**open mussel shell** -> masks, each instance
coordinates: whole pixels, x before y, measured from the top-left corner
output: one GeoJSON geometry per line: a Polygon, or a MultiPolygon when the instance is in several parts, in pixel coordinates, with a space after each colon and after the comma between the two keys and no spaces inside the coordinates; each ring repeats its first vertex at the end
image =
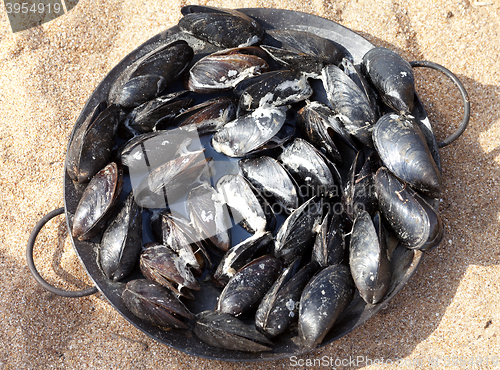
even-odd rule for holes
{"type": "Polygon", "coordinates": [[[439,197],[442,191],[442,179],[440,171],[437,166],[426,142],[425,137],[418,125],[410,118],[392,113],[388,113],[380,118],[377,122],[373,131],[373,138],[376,149],[384,165],[396,176],[410,185],[414,188],[431,197],[439,197]]]}
{"type": "Polygon", "coordinates": [[[322,72],[322,77],[328,99],[333,109],[348,132],[355,137],[365,145],[373,147],[371,134],[375,120],[375,116],[367,96],[341,69],[334,65],[327,65],[322,72]]]}
{"type": "Polygon", "coordinates": [[[171,290],[177,296],[183,296],[190,299],[194,299],[193,293],[188,290],[200,290],[200,285],[193,275],[184,256],[180,254],[175,253],[169,246],[155,242],[151,242],[144,245],[143,250],[140,256],[140,269],[143,275],[148,279],[154,281],[163,286],[171,290]]]}
{"type": "Polygon", "coordinates": [[[108,100],[114,104],[125,107],[135,107],[158,96],[185,71],[194,55],[193,49],[184,40],[180,40],[154,50],[140,58],[128,67],[114,82],[109,91],[108,100]]]}
{"type": "Polygon", "coordinates": [[[282,262],[277,258],[270,255],[264,255],[252,261],[240,269],[227,283],[219,297],[217,305],[217,310],[236,316],[240,315],[257,307],[264,296],[281,273],[282,267],[282,262]]]}
{"type": "MultiPolygon", "coordinates": [[[[246,158],[239,161],[239,166],[244,176],[257,190],[262,196],[276,200],[288,213],[298,208],[299,204],[298,186],[295,181],[278,161],[271,157],[264,156],[253,158],[246,158]]],[[[276,205],[272,205],[274,209],[276,205]]]]}
{"type": "Polygon", "coordinates": [[[264,145],[277,134],[285,123],[287,107],[279,107],[277,108],[260,108],[226,124],[223,128],[213,135],[212,141],[212,145],[217,152],[222,153],[230,157],[242,157],[248,154],[256,151],[264,145]]]}
{"type": "Polygon", "coordinates": [[[310,262],[297,272],[297,263],[293,263],[285,269],[263,298],[257,310],[255,318],[255,324],[258,330],[270,337],[274,337],[286,331],[292,323],[298,320],[299,305],[300,299],[303,289],[320,267],[316,262],[310,262]]]}
{"type": "Polygon", "coordinates": [[[167,204],[171,204],[187,193],[186,189],[199,179],[205,173],[209,172],[209,163],[212,158],[204,158],[204,150],[200,150],[183,154],[165,163],[151,171],[134,189],[134,194],[136,202],[144,208],[164,208],[167,204]]]}
{"type": "Polygon", "coordinates": [[[186,99],[176,100],[177,97],[187,92],[182,90],[181,92],[169,94],[146,102],[135,108],[127,115],[118,130],[118,135],[124,139],[129,139],[134,136],[149,132],[159,128],[158,126],[167,127],[171,125],[175,117],[185,110],[193,105],[195,99],[186,99]]]}
{"type": "Polygon", "coordinates": [[[312,95],[313,91],[305,75],[299,72],[288,70],[271,72],[264,78],[246,88],[241,95],[239,104],[242,109],[249,110],[254,110],[260,107],[276,107],[296,103],[304,100],[308,98],[312,95]]]}
{"type": "Polygon", "coordinates": [[[129,274],[138,262],[140,253],[142,248],[142,209],[134,202],[132,191],[126,198],[124,203],[113,220],[104,232],[99,249],[99,258],[102,269],[108,278],[117,281],[129,274]]]}
{"type": "Polygon", "coordinates": [[[304,347],[312,349],[318,346],[335,323],[337,319],[347,306],[353,297],[354,286],[348,266],[337,264],[325,268],[312,278],[303,290],[300,300],[299,317],[299,335],[304,347]]]}
{"type": "Polygon", "coordinates": [[[101,102],[76,131],[67,152],[67,162],[66,169],[71,179],[77,182],[81,182],[88,181],[111,160],[113,144],[113,138],[115,134],[121,112],[120,108],[114,105],[108,106],[105,102],[101,102]]]}
{"type": "Polygon", "coordinates": [[[360,211],[354,221],[351,236],[349,252],[349,264],[354,282],[362,298],[369,304],[375,304],[381,301],[385,296],[389,288],[391,277],[391,268],[387,253],[387,248],[384,229],[381,218],[379,213],[377,212],[372,220],[371,216],[365,211],[360,211]]]}
{"type": "Polygon", "coordinates": [[[268,71],[269,67],[266,61],[255,55],[247,54],[226,54],[216,53],[207,56],[199,60],[190,70],[187,84],[187,88],[192,91],[199,93],[209,93],[229,90],[235,87],[241,81],[245,79],[268,71]]]}
{"type": "Polygon", "coordinates": [[[382,47],[376,47],[367,52],[363,57],[362,66],[365,72],[372,83],[379,92],[384,102],[398,113],[408,114],[413,110],[415,89],[413,71],[411,65],[395,52],[389,49],[382,47]]]}
{"type": "Polygon", "coordinates": [[[261,203],[266,201],[255,194],[252,185],[245,180],[242,176],[234,174],[229,174],[220,178],[216,185],[216,189],[223,198],[229,209],[234,222],[240,224],[244,229],[253,234],[263,232],[266,230],[274,230],[276,223],[274,213],[266,213],[265,208],[269,209],[269,205],[261,203]]]}
{"type": "Polygon", "coordinates": [[[254,20],[238,11],[226,9],[222,10],[219,9],[215,10],[206,8],[204,11],[191,13],[185,12],[178,24],[180,29],[191,34],[197,38],[222,48],[230,48],[248,46],[259,43],[262,39],[264,32],[259,24],[254,20]]]}
{"type": "Polygon", "coordinates": [[[201,135],[218,131],[221,128],[228,122],[232,121],[236,118],[237,102],[233,97],[219,97],[204,102],[192,107],[175,118],[174,125],[180,123],[179,128],[190,130],[197,130],[198,134],[201,135]]]}
{"type": "Polygon", "coordinates": [[[376,191],[378,199],[380,211],[400,241],[408,248],[413,249],[427,250],[437,245],[441,242],[443,235],[443,224],[440,216],[423,198],[389,172],[384,166],[377,171],[374,178],[376,191]]]}
{"type": "Polygon", "coordinates": [[[195,318],[184,305],[171,291],[151,281],[144,279],[138,279],[128,282],[122,294],[122,298],[127,308],[136,316],[150,323],[163,327],[183,329],[187,329],[190,327],[185,323],[195,318]]]}
{"type": "Polygon", "coordinates": [[[218,311],[205,311],[196,315],[196,322],[193,330],[196,336],[204,342],[212,346],[225,349],[247,352],[255,352],[270,351],[273,343],[262,334],[255,329],[257,328],[245,324],[240,320],[228,314],[218,311]]]}
{"type": "Polygon", "coordinates": [[[311,197],[317,195],[328,197],[333,197],[341,195],[341,178],[335,166],[318,151],[315,147],[305,140],[297,137],[290,145],[288,145],[278,158],[285,168],[295,177],[301,188],[301,196],[311,197]],[[305,188],[301,187],[303,183],[305,188]]]}
{"type": "Polygon", "coordinates": [[[88,239],[100,232],[104,228],[121,193],[123,182],[123,176],[121,168],[115,162],[111,162],[94,176],[87,186],[81,197],[75,212],[73,220],[72,236],[82,240],[88,239]]]}
{"type": "Polygon", "coordinates": [[[255,234],[244,240],[227,251],[218,265],[211,279],[220,287],[224,287],[231,278],[244,266],[252,260],[267,253],[272,245],[273,237],[270,232],[264,232],[255,234]]]}
{"type": "Polygon", "coordinates": [[[208,240],[215,251],[219,253],[227,251],[231,245],[231,240],[229,230],[232,226],[228,210],[223,198],[213,187],[206,183],[202,183],[191,190],[188,194],[186,203],[190,218],[195,229],[203,238],[208,240]]]}
{"type": "Polygon", "coordinates": [[[344,192],[344,201],[346,213],[351,220],[354,220],[358,211],[363,210],[367,211],[371,216],[376,212],[378,204],[373,180],[373,176],[380,166],[378,155],[374,152],[370,153],[367,158],[363,151],[359,151],[349,171],[344,192]]]}
{"type": "Polygon", "coordinates": [[[343,262],[346,248],[345,237],[345,226],[343,214],[335,211],[333,212],[329,212],[324,218],[322,223],[320,225],[315,240],[311,259],[319,264],[322,268],[343,262]]]}
{"type": "Polygon", "coordinates": [[[322,202],[315,198],[311,198],[289,215],[278,231],[275,238],[274,255],[282,260],[286,266],[298,258],[301,258],[310,252],[314,243],[315,229],[322,219],[322,202]]]}

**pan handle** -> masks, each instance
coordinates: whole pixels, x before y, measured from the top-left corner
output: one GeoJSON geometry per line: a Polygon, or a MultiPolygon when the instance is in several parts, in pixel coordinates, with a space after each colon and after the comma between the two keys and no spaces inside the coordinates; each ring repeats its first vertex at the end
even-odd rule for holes
{"type": "Polygon", "coordinates": [[[467,127],[469,122],[470,114],[470,102],[468,94],[463,85],[456,75],[446,68],[436,63],[427,61],[413,61],[409,63],[413,68],[418,67],[424,67],[436,70],[441,72],[447,76],[458,88],[462,98],[464,106],[464,116],[462,121],[458,129],[444,140],[438,143],[438,147],[442,148],[450,144],[454,141],[460,137],[467,127]]]}
{"type": "Polygon", "coordinates": [[[82,297],[96,293],[98,291],[96,287],[78,291],[68,291],[57,288],[51,285],[43,279],[37,270],[34,263],[33,252],[34,245],[37,237],[42,228],[44,227],[47,222],[56,216],[64,213],[64,207],[52,211],[46,215],[37,223],[32,231],[27,244],[26,255],[28,267],[35,280],[44,288],[50,292],[59,296],[76,298],[77,297],[82,297]]]}

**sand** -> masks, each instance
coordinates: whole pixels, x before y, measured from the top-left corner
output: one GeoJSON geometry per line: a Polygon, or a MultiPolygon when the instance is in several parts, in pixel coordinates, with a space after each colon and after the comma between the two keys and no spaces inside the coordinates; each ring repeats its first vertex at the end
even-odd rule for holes
{"type": "MultiPolygon", "coordinates": [[[[461,79],[470,95],[472,110],[469,128],[459,140],[441,151],[445,191],[440,209],[445,225],[445,238],[439,247],[427,253],[416,274],[385,310],[355,331],[332,344],[300,357],[273,362],[239,364],[205,360],[189,356],[152,340],[127,322],[99,294],[79,299],[60,298],[42,289],[28,273],[25,255],[26,242],[35,223],[48,212],[63,205],[63,169],[67,143],[75,121],[87,99],[97,85],[116,63],[144,41],[177,23],[181,16],[179,1],[82,1],[71,12],[41,26],[13,34],[8,22],[4,6],[0,5],[0,282],[0,369],[134,369],[165,368],[172,369],[295,368],[316,363],[316,368],[380,368],[375,361],[400,363],[383,368],[442,368],[453,365],[470,368],[489,368],[498,363],[500,354],[499,269],[500,141],[499,97],[500,89],[500,3],[494,0],[480,1],[457,0],[381,1],[213,1],[205,4],[216,6],[284,8],[320,15],[355,30],[377,45],[390,47],[409,60],[430,60],[447,67],[461,79]]],[[[34,258],[43,276],[57,287],[73,290],[89,287],[90,282],[73,251],[61,216],[49,223],[38,238],[34,258]]],[[[418,71],[418,90],[440,140],[455,130],[463,114],[458,93],[448,80],[437,73],[418,71]]]]}

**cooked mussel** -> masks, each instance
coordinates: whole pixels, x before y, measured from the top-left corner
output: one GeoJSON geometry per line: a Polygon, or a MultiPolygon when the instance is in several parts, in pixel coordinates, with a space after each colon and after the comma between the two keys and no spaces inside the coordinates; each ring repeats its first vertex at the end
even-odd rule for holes
{"type": "Polygon", "coordinates": [[[171,290],[177,296],[183,296],[190,299],[194,299],[192,292],[188,289],[199,290],[200,286],[187,265],[184,256],[175,253],[169,246],[155,242],[151,242],[144,245],[143,250],[140,256],[140,269],[144,277],[157,283],[171,290]]]}
{"type": "Polygon", "coordinates": [[[106,229],[101,240],[99,251],[99,259],[101,267],[108,278],[117,281],[129,274],[136,265],[138,261],[142,246],[142,209],[134,202],[132,191],[127,197],[113,220],[106,229]]]}
{"type": "Polygon", "coordinates": [[[164,327],[171,327],[181,329],[188,329],[189,327],[186,322],[195,318],[178,298],[167,289],[151,281],[144,279],[138,279],[128,282],[122,294],[123,301],[129,310],[136,316],[152,324],[164,327]]]}
{"type": "Polygon", "coordinates": [[[279,229],[275,238],[274,255],[279,258],[287,265],[291,264],[296,258],[301,258],[306,255],[308,250],[311,250],[314,243],[315,230],[321,221],[322,215],[322,202],[315,198],[311,198],[289,215],[279,229]]]}
{"type": "Polygon", "coordinates": [[[188,194],[186,203],[190,218],[196,231],[205,239],[209,240],[211,246],[215,247],[215,252],[226,252],[229,248],[231,243],[229,230],[232,226],[228,210],[223,198],[213,187],[206,183],[202,183],[191,190],[188,194]]]}
{"type": "Polygon", "coordinates": [[[138,59],[127,68],[123,72],[114,82],[109,91],[108,100],[112,103],[124,107],[135,107],[158,96],[173,82],[181,75],[188,66],[194,55],[193,49],[183,40],[179,40],[167,45],[161,46],[138,59]]]}
{"type": "Polygon", "coordinates": [[[352,299],[354,285],[348,267],[344,265],[336,264],[323,269],[311,279],[304,289],[300,298],[299,315],[299,335],[302,341],[303,346],[311,349],[317,347],[335,323],[337,319],[352,299]]]}
{"type": "Polygon", "coordinates": [[[226,124],[223,128],[213,135],[212,141],[212,145],[217,152],[223,153],[230,157],[241,157],[253,152],[257,151],[277,134],[285,123],[287,107],[279,107],[277,108],[260,108],[226,124]]]}
{"type": "Polygon", "coordinates": [[[178,23],[180,29],[191,34],[197,38],[222,48],[230,48],[247,46],[255,44],[261,41],[264,32],[260,25],[253,19],[238,11],[230,9],[212,9],[206,8],[198,12],[191,13],[183,12],[184,16],[178,23]]]}
{"type": "Polygon", "coordinates": [[[335,166],[318,151],[315,147],[305,140],[297,137],[290,145],[288,145],[278,158],[283,165],[297,180],[300,184],[304,184],[305,188],[301,187],[301,196],[308,198],[317,195],[329,197],[340,196],[342,191],[340,175],[335,166]]]}
{"type": "Polygon", "coordinates": [[[122,189],[123,181],[123,176],[121,168],[115,162],[111,162],[93,177],[87,186],[81,197],[75,212],[73,220],[72,235],[80,240],[85,240],[91,238],[103,229],[112,213],[112,210],[119,198],[122,189]]]}
{"type": "Polygon", "coordinates": [[[257,329],[270,337],[274,337],[282,333],[288,329],[292,322],[297,321],[298,317],[300,297],[304,288],[309,281],[319,268],[319,265],[315,262],[310,262],[297,272],[295,272],[296,268],[295,264],[291,264],[279,277],[264,297],[261,302],[256,313],[255,322],[257,329]]]}
{"type": "Polygon", "coordinates": [[[121,112],[120,108],[115,105],[107,106],[106,102],[101,102],[87,118],[76,131],[68,149],[66,166],[67,172],[71,179],[77,182],[81,182],[88,181],[111,160],[113,144],[113,138],[115,134],[121,112]]]}
{"type": "Polygon", "coordinates": [[[374,178],[376,191],[379,204],[379,209],[398,238],[404,245],[411,249],[429,250],[440,243],[443,237],[443,224],[440,216],[420,195],[413,191],[406,183],[402,182],[393,175],[384,167],[381,167],[377,172],[374,178]]]}
{"type": "Polygon", "coordinates": [[[220,195],[224,198],[225,202],[229,208],[233,221],[239,224],[250,233],[258,233],[267,230],[274,230],[276,222],[274,214],[265,200],[255,192],[252,185],[245,180],[242,176],[235,174],[229,174],[220,178],[216,185],[216,189],[220,195]]]}
{"type": "Polygon", "coordinates": [[[409,114],[413,109],[415,89],[413,71],[411,65],[395,52],[389,49],[382,47],[377,47],[368,51],[363,57],[362,66],[369,79],[379,92],[385,104],[392,108],[398,113],[409,114]]]}
{"type": "MultiPolygon", "coordinates": [[[[299,207],[299,200],[297,187],[296,183],[293,179],[279,162],[273,158],[266,156],[252,158],[246,158],[239,161],[239,166],[244,176],[259,192],[263,196],[274,199],[289,213],[299,207]]],[[[273,204],[273,210],[277,211],[275,206],[273,204]]]]}
{"type": "Polygon", "coordinates": [[[387,253],[387,248],[384,229],[380,215],[378,211],[372,219],[368,212],[362,210],[358,214],[353,224],[349,252],[349,263],[351,274],[361,296],[368,304],[377,304],[384,298],[388,290],[391,279],[391,268],[387,253]]]}
{"type": "Polygon", "coordinates": [[[215,132],[222,128],[226,123],[231,121],[236,118],[237,103],[233,97],[219,97],[204,102],[192,107],[176,117],[174,124],[180,123],[179,128],[187,130],[197,130],[199,135],[215,132]]]}
{"type": "Polygon", "coordinates": [[[327,65],[322,72],[322,77],[328,99],[333,109],[348,132],[359,140],[366,146],[373,147],[371,134],[375,120],[375,116],[367,96],[341,69],[334,65],[327,65]]]}
{"type": "Polygon", "coordinates": [[[239,104],[242,109],[249,110],[254,110],[260,107],[276,107],[296,103],[304,100],[308,98],[312,95],[313,91],[305,75],[299,72],[287,70],[282,71],[268,72],[264,78],[246,88],[241,95],[239,104]]]}
{"type": "Polygon", "coordinates": [[[271,350],[272,342],[263,335],[257,331],[255,327],[244,324],[242,321],[228,314],[218,311],[205,311],[196,315],[196,322],[193,330],[196,336],[204,342],[214,347],[247,352],[259,352],[271,350]]]}
{"type": "Polygon", "coordinates": [[[252,260],[258,257],[258,256],[266,254],[269,250],[273,240],[273,235],[269,232],[261,232],[253,235],[236,245],[226,252],[213,275],[213,279],[218,286],[224,287],[231,278],[244,266],[252,260]]]}
{"type": "Polygon", "coordinates": [[[264,255],[252,261],[240,269],[227,283],[219,297],[216,310],[236,316],[240,315],[258,306],[261,300],[280,274],[282,267],[282,262],[278,259],[270,255],[264,255]]]}
{"type": "Polygon", "coordinates": [[[414,188],[431,197],[439,197],[442,191],[442,180],[440,171],[437,166],[426,142],[425,137],[418,125],[411,118],[391,113],[390,113],[381,117],[377,122],[373,131],[373,138],[376,149],[384,165],[395,175],[402,180],[406,182],[414,188]]]}
{"type": "Polygon", "coordinates": [[[187,88],[192,91],[199,93],[207,93],[230,90],[243,80],[260,74],[268,71],[269,67],[266,61],[260,57],[256,55],[245,53],[234,53],[230,50],[224,50],[224,51],[213,53],[201,59],[191,67],[187,84],[187,88]]]}

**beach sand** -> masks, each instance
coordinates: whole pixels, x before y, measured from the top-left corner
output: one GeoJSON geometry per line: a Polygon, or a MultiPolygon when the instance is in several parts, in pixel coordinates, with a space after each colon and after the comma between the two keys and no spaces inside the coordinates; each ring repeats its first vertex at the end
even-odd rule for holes
{"type": "MultiPolygon", "coordinates": [[[[26,244],[31,230],[39,219],[50,211],[63,206],[63,172],[67,144],[75,122],[86,101],[98,84],[117,63],[140,44],[179,21],[184,3],[176,0],[165,2],[146,0],[115,1],[81,1],[69,13],[41,26],[12,34],[4,6],[0,5],[0,239],[0,369],[234,369],[301,368],[316,361],[316,368],[353,368],[380,369],[376,361],[400,363],[383,368],[445,368],[447,364],[478,368],[480,359],[487,369],[500,362],[500,248],[499,233],[500,215],[500,2],[459,0],[379,1],[213,1],[201,4],[228,8],[257,7],[290,9],[318,15],[339,23],[361,34],[376,45],[390,47],[408,60],[429,60],[445,66],[459,77],[470,95],[472,109],[469,127],[463,136],[451,145],[440,150],[445,190],[440,208],[445,227],[445,237],[440,246],[426,254],[415,275],[387,307],[367,323],[335,342],[303,356],[277,361],[242,364],[207,360],[190,356],[154,341],[126,321],[100,294],[78,299],[63,298],[47,292],[37,284],[28,271],[25,255],[26,244]]],[[[73,290],[89,287],[91,283],[75,255],[67,234],[64,217],[60,216],[49,223],[37,239],[35,261],[42,275],[57,287],[73,290]]],[[[455,87],[437,72],[418,70],[416,74],[418,92],[434,126],[439,141],[456,130],[463,115],[462,103],[455,87]]]]}

